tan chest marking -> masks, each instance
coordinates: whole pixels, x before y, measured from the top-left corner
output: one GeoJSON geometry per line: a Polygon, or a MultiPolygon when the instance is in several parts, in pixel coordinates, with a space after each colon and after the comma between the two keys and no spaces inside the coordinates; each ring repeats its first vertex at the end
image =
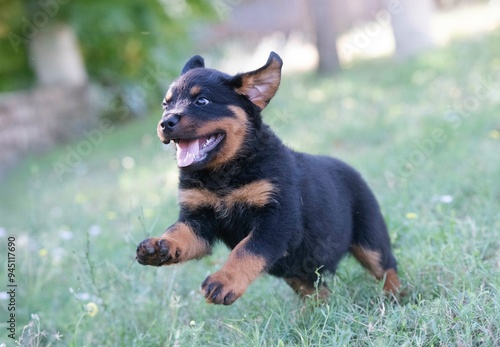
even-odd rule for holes
{"type": "Polygon", "coordinates": [[[263,207],[269,203],[272,199],[272,195],[276,192],[275,186],[266,180],[259,180],[233,190],[225,196],[220,196],[206,189],[181,189],[179,193],[179,202],[182,206],[191,210],[195,210],[202,207],[211,207],[219,214],[226,215],[238,204],[254,207],[263,207]]]}

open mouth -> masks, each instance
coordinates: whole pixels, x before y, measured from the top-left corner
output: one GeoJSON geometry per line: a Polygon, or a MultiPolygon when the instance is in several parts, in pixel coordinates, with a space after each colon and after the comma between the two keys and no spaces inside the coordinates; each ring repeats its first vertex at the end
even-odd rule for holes
{"type": "Polygon", "coordinates": [[[225,134],[219,133],[213,135],[205,136],[194,139],[187,140],[185,139],[174,139],[173,141],[175,142],[177,151],[176,154],[177,159],[177,163],[179,167],[186,167],[196,162],[200,162],[206,158],[208,153],[212,150],[221,142],[225,134]]]}

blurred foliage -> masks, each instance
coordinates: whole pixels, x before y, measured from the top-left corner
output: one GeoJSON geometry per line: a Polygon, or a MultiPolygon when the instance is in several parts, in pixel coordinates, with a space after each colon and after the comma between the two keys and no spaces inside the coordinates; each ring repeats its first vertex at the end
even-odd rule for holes
{"type": "Polygon", "coordinates": [[[27,45],[20,45],[16,53],[9,39],[9,35],[14,32],[19,31],[22,25],[21,19],[25,11],[22,2],[18,1],[0,0],[0,87],[0,91],[9,90],[14,90],[28,86],[31,82],[33,78],[33,74],[29,68],[28,63],[27,45]]]}
{"type": "Polygon", "coordinates": [[[150,0],[124,3],[118,0],[101,1],[95,0],[24,0],[20,1],[0,0],[0,72],[0,91],[14,90],[31,86],[34,82],[34,76],[29,65],[29,39],[38,34],[44,27],[62,22],[71,25],[76,32],[87,69],[91,79],[105,86],[125,86],[138,83],[146,76],[159,71],[164,75],[173,72],[172,68],[178,69],[176,62],[180,56],[185,58],[186,52],[190,48],[189,31],[194,22],[209,18],[216,14],[208,0],[150,0]]]}

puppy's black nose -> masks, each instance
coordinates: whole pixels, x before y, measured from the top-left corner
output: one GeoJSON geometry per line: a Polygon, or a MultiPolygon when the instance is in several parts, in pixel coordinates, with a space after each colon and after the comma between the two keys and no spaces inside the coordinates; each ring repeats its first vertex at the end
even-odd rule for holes
{"type": "Polygon", "coordinates": [[[164,117],[160,123],[162,130],[170,130],[174,128],[179,122],[181,118],[181,115],[177,114],[172,114],[174,115],[171,115],[164,117]]]}

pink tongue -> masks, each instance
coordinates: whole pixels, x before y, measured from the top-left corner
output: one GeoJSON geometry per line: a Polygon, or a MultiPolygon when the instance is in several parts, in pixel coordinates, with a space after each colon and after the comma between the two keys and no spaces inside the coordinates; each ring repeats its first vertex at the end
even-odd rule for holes
{"type": "Polygon", "coordinates": [[[199,153],[199,139],[194,140],[181,140],[176,144],[177,150],[177,162],[179,167],[185,167],[190,165],[194,162],[195,158],[199,153]]]}

